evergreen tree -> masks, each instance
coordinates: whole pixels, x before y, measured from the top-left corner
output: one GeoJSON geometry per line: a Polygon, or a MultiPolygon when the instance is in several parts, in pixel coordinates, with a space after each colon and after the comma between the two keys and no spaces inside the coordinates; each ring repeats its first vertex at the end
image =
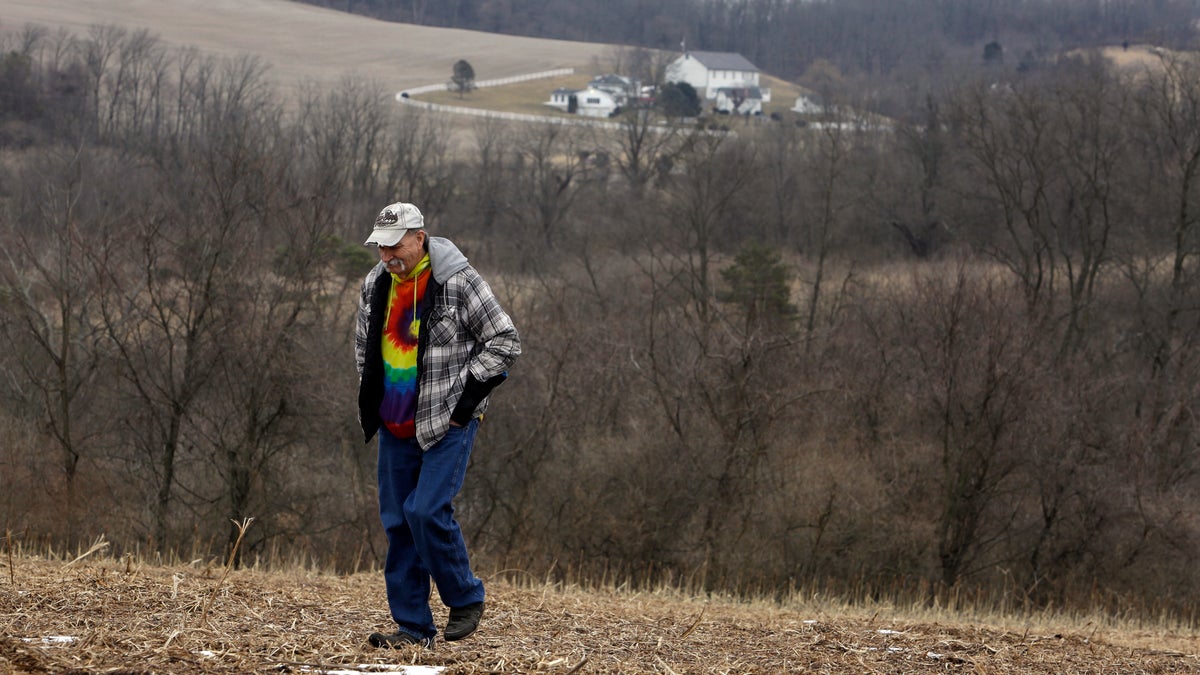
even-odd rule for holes
{"type": "Polygon", "coordinates": [[[459,93],[460,99],[465,93],[474,89],[475,74],[472,66],[466,60],[460,59],[453,65],[453,72],[451,80],[451,89],[459,93]]]}

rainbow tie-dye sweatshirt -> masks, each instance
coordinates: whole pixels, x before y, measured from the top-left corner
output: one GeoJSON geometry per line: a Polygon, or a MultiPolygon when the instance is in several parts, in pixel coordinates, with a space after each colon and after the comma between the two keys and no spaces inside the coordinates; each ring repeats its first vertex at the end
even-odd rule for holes
{"type": "Polygon", "coordinates": [[[384,394],[380,409],[380,415],[385,426],[398,438],[415,438],[415,415],[418,398],[418,373],[417,354],[421,311],[430,274],[430,262],[427,254],[414,268],[412,273],[404,278],[393,275],[386,318],[383,330],[382,349],[384,372],[384,394]]]}

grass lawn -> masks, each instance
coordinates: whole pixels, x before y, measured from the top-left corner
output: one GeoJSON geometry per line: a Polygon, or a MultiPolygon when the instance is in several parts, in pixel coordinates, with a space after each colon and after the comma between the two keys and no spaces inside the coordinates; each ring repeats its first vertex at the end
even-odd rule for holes
{"type": "MultiPolygon", "coordinates": [[[[479,88],[461,96],[456,92],[440,91],[419,95],[412,98],[437,104],[528,114],[549,115],[567,115],[545,104],[550,99],[552,91],[557,88],[583,89],[592,76],[588,74],[576,74],[568,76],[533,80],[503,86],[479,88]]],[[[777,112],[784,116],[788,115],[797,95],[802,91],[799,86],[767,75],[761,75],[762,86],[772,89],[772,100],[764,105],[764,116],[777,112]]]]}

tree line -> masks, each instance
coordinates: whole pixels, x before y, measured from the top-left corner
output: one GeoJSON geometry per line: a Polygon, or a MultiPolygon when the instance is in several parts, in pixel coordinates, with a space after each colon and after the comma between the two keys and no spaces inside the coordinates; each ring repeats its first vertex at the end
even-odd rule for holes
{"type": "Polygon", "coordinates": [[[817,61],[828,61],[849,75],[894,76],[918,71],[935,74],[968,50],[977,56],[986,42],[1008,45],[1011,60],[1035,57],[1041,52],[1130,41],[1178,47],[1191,42],[1198,8],[1189,0],[955,0],[657,0],[613,0],[609,2],[530,0],[456,0],[448,3],[423,0],[303,0],[313,4],[392,21],[537,37],[615,44],[655,49],[678,50],[682,42],[689,49],[740,52],[765,71],[793,81],[801,76],[817,61]]]}
{"type": "Polygon", "coordinates": [[[660,124],[653,110],[626,111],[619,130],[474,121],[464,142],[460,122],[396,105],[368,81],[284,96],[255,59],[222,60],[168,47],[146,33],[99,25],[81,36],[31,27],[6,37],[0,105],[0,528],[62,548],[105,534],[121,548],[215,556],[237,535],[228,521],[256,518],[240,551],[253,559],[312,559],[347,570],[379,562],[383,547],[374,501],[374,450],[356,432],[352,345],[354,297],[374,257],[360,244],[379,206],[403,198],[421,205],[435,235],[450,235],[485,274],[521,330],[525,352],[485,421],[458,513],[482,567],[550,574],[681,582],[712,590],[784,593],[795,587],[977,589],[999,602],[1191,613],[1197,600],[1200,362],[1200,62],[1167,53],[1153,69],[1129,75],[1096,56],[1069,57],[998,83],[990,72],[927,94],[920,120],[881,126],[877,117],[832,105],[820,120],[729,120],[731,130],[660,124]]]}

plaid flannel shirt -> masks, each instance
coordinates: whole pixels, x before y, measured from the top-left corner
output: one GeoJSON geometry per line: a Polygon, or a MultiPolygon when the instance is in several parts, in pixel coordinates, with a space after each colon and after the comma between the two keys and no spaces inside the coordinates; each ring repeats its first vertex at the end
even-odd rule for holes
{"type": "MultiPolygon", "coordinates": [[[[421,333],[418,349],[418,402],[415,421],[417,440],[422,448],[428,448],[443,437],[461,400],[469,417],[482,415],[488,407],[488,393],[506,377],[507,370],[521,352],[519,336],[512,321],[499,304],[489,286],[451,243],[431,237],[431,259],[433,278],[426,290],[426,307],[421,316],[421,333]],[[434,248],[446,250],[450,251],[444,256],[435,255],[434,248]]],[[[381,392],[376,396],[373,368],[382,369],[381,340],[387,294],[392,279],[381,263],[374,267],[363,282],[358,305],[355,339],[356,363],[360,377],[360,417],[368,442],[377,430],[370,408],[381,400],[382,380],[377,381],[381,392]]]]}

